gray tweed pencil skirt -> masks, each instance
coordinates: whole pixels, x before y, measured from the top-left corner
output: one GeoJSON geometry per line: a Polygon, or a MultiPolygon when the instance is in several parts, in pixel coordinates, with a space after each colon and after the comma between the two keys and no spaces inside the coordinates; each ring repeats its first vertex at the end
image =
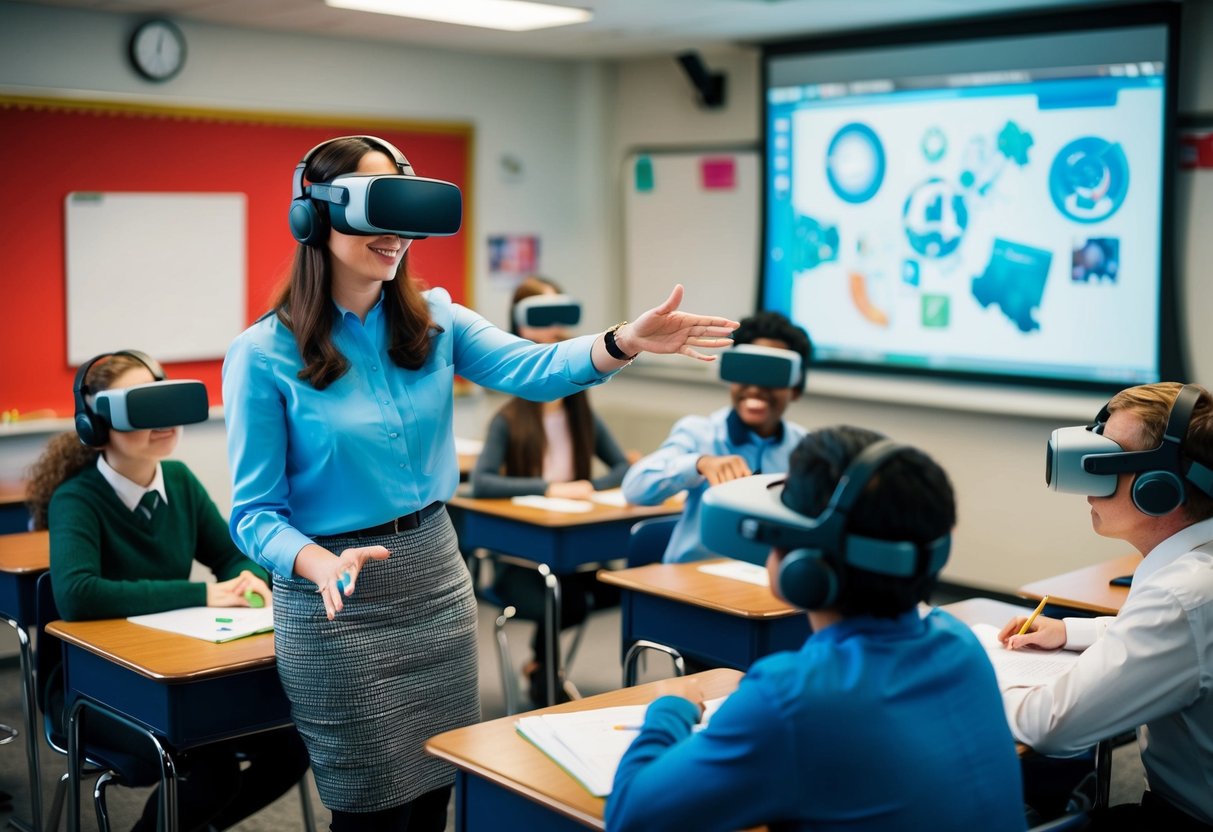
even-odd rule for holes
{"type": "Polygon", "coordinates": [[[419,528],[378,538],[319,537],[316,542],[336,553],[351,547],[383,545],[393,553],[384,561],[367,561],[345,606],[333,621],[327,621],[322,600],[310,580],[274,575],[275,645],[278,671],[296,725],[308,749],[320,797],[327,808],[351,812],[375,811],[399,806],[427,792],[453,783],[454,768],[424,753],[424,741],[439,733],[480,720],[476,639],[476,609],[469,573],[458,551],[455,533],[445,509],[426,518],[419,528]]]}

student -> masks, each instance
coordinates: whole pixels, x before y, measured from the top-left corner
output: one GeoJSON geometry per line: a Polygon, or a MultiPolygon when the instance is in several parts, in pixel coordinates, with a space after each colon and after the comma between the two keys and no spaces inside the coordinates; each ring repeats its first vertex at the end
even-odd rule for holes
{"type": "MultiPolygon", "coordinates": [[[[242,555],[232,541],[223,518],[201,484],[183,463],[166,459],[178,445],[181,427],[124,431],[94,409],[94,398],[105,391],[128,391],[136,385],[161,384],[164,377],[159,365],[141,352],[123,351],[90,360],[78,374],[77,421],[79,432],[54,437],[30,472],[29,499],[35,527],[50,529],[50,568],[57,607],[66,620],[85,620],[154,613],[190,606],[249,607],[248,591],[270,600],[265,572],[242,555]],[[190,580],[194,559],[210,569],[216,582],[190,580]]],[[[194,748],[181,754],[177,794],[181,830],[225,829],[260,810],[298,783],[309,765],[305,749],[294,726],[194,748]]],[[[99,713],[89,713],[85,731],[88,743],[145,759],[132,785],[148,785],[159,781],[159,763],[144,737],[99,713]]],[[[62,725],[66,723],[61,671],[40,682],[47,692],[48,712],[62,725]]],[[[149,796],[135,830],[156,830],[159,800],[158,789],[149,796]]],[[[206,418],[205,391],[201,384],[201,419],[206,418]]]]}
{"type": "Polygon", "coordinates": [[[234,341],[224,363],[224,402],[233,479],[232,531],[243,551],[273,570],[277,666],[297,724],[309,750],[321,799],[333,811],[332,830],[443,830],[454,769],[423,752],[426,738],[479,720],[474,594],[443,502],[454,494],[459,474],[452,430],[453,376],[534,399],[559,398],[601,382],[643,350],[701,357],[695,348],[723,345],[735,322],[681,312],[682,286],[677,286],[664,304],[606,332],[539,346],[499,330],[437,289],[421,292],[406,271],[407,252],[415,237],[456,232],[461,211],[455,186],[417,177],[399,149],[374,137],[342,137],[317,145],[295,168],[290,230],[299,243],[288,281],[270,311],[234,341]]]}
{"type": "Polygon", "coordinates": [[[661,447],[632,466],[622,482],[623,494],[629,503],[655,506],[681,491],[689,491],[683,513],[674,530],[662,560],[666,562],[684,562],[717,556],[700,542],[698,515],[702,494],[711,486],[756,473],[781,473],[787,470],[789,456],[806,432],[800,425],[782,420],[788,405],[801,396],[813,350],[807,333],[779,313],[765,310],[743,320],[734,334],[733,346],[748,344],[791,351],[800,356],[801,376],[793,386],[772,387],[735,383],[730,385],[731,408],[723,408],[707,416],[687,416],[678,421],[661,447]]]}
{"type": "MultiPolygon", "coordinates": [[[[630,463],[603,422],[592,412],[586,391],[555,400],[541,403],[515,397],[505,404],[489,423],[485,444],[470,478],[473,497],[498,498],[532,495],[586,500],[597,491],[619,487],[630,463]],[[594,479],[590,468],[595,457],[607,465],[607,471],[594,479]]],[[[570,336],[563,324],[546,326],[526,325],[525,316],[531,311],[578,309],[567,301],[558,307],[549,303],[567,300],[553,281],[531,276],[520,283],[514,293],[510,313],[513,333],[536,343],[560,343],[570,336]]],[[[618,602],[618,594],[588,571],[560,577],[561,628],[578,625],[586,618],[588,597],[596,610],[618,602]]],[[[537,571],[499,562],[494,565],[494,590],[516,606],[539,607],[544,592],[537,571]]],[[[546,669],[540,661],[533,660],[523,667],[530,684],[530,696],[536,708],[551,704],[546,697],[546,669]]],[[[543,618],[538,616],[531,648],[536,656],[542,655],[547,633],[543,618]]]]}
{"type": "Polygon", "coordinates": [[[709,489],[703,510],[704,542],[716,549],[766,564],[772,586],[782,598],[807,609],[813,632],[798,652],[778,653],[757,661],[701,732],[692,733],[703,707],[701,695],[660,697],[648,707],[641,731],[620,762],[605,811],[608,832],[679,828],[728,831],[765,824],[781,830],[1022,830],[1024,826],[1020,775],[1014,744],[1003,717],[996,679],[985,652],[968,627],[943,611],[919,612],[946,560],[955,516],[953,491],[944,471],[924,453],[855,427],[835,427],[809,433],[793,452],[785,484],[776,476],[754,477],[709,489]],[[744,515],[756,537],[742,539],[739,520],[744,515]],[[788,547],[759,544],[774,535],[788,547]]]}
{"type": "Polygon", "coordinates": [[[1016,738],[1045,754],[1074,755],[1101,741],[1136,727],[1148,788],[1140,802],[1094,813],[1092,826],[1110,829],[1213,829],[1213,686],[1213,400],[1203,386],[1159,383],[1129,388],[1113,396],[1091,426],[1056,430],[1050,443],[1050,485],[1056,490],[1087,494],[1093,530],[1099,535],[1126,541],[1143,555],[1125,603],[1116,617],[1054,619],[1038,615],[1025,635],[1017,635],[1026,619],[1017,616],[999,635],[1008,649],[1059,648],[1082,652],[1074,666],[1065,674],[1038,685],[1004,690],[1007,715],[1016,738]]]}

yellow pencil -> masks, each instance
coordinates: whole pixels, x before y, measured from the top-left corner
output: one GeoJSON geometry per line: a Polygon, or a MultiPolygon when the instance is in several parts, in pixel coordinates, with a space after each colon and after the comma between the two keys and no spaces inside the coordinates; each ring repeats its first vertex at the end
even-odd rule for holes
{"type": "Polygon", "coordinates": [[[1047,603],[1049,599],[1049,595],[1043,596],[1038,605],[1026,620],[1017,635],[1023,635],[1027,633],[1031,625],[1040,614],[1047,603]]]}

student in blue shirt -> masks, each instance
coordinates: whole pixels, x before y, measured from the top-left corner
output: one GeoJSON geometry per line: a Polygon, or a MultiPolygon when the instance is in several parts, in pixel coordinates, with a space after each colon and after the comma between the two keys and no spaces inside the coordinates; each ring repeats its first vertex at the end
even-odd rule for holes
{"type": "Polygon", "coordinates": [[[802,372],[798,386],[777,388],[738,384],[730,384],[731,407],[722,408],[706,417],[693,414],[677,421],[661,447],[632,466],[623,480],[622,491],[629,504],[656,505],[684,490],[688,492],[685,507],[662,559],[666,562],[684,562],[718,556],[702,543],[699,536],[699,508],[703,493],[711,486],[757,473],[781,473],[787,471],[789,456],[806,432],[800,425],[782,419],[788,406],[802,395],[813,348],[806,332],[779,313],[765,310],[743,320],[733,336],[733,346],[746,344],[790,350],[800,355],[802,372]]]}
{"type": "Polygon", "coordinates": [[[691,731],[702,712],[702,697],[663,696],[650,705],[638,736],[621,760],[606,807],[607,832],[682,828],[723,832],[765,824],[778,830],[907,830],[1008,832],[1024,829],[1020,771],[993,670],[984,650],[968,627],[938,609],[923,615],[917,605],[928,597],[946,557],[955,516],[953,491],[944,471],[925,454],[858,428],[842,427],[814,431],[795,449],[786,483],[778,493],[766,477],[721,486],[717,494],[748,492],[749,508],[765,500],[792,533],[794,549],[770,548],[766,563],[773,588],[806,609],[814,632],[799,651],[775,654],[756,662],[702,732],[691,731]]]}
{"type": "Polygon", "coordinates": [[[225,360],[223,388],[233,486],[232,532],[242,550],[272,570],[278,669],[334,830],[443,830],[453,770],[422,750],[428,736],[479,720],[473,593],[444,504],[454,492],[459,478],[452,429],[454,375],[534,400],[561,397],[600,383],[644,350],[700,357],[695,348],[724,345],[735,322],[680,312],[681,286],[660,306],[609,331],[550,345],[537,345],[503,332],[438,289],[422,292],[406,271],[411,241],[443,223],[431,217],[411,218],[408,193],[442,197],[414,171],[398,148],[369,136],[332,139],[311,150],[296,167],[290,227],[299,243],[290,276],[272,310],[234,340],[225,360]],[[393,231],[376,231],[351,213],[369,198],[372,181],[401,197],[386,217],[393,231]]]}

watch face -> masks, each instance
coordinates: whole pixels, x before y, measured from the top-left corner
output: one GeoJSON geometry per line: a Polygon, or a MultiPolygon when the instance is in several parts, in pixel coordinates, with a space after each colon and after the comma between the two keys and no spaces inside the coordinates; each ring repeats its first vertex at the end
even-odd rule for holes
{"type": "Polygon", "coordinates": [[[158,81],[167,80],[179,72],[183,65],[185,57],[185,41],[181,31],[169,21],[154,20],[143,24],[137,29],[132,37],[130,48],[131,58],[136,69],[148,79],[158,81]]]}

